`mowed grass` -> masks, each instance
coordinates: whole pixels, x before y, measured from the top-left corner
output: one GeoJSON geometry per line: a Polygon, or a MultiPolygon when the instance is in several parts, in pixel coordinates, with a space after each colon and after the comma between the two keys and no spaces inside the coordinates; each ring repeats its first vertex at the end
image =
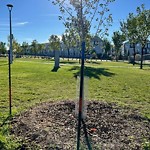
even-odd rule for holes
{"type": "MultiPolygon", "coordinates": [[[[80,65],[77,60],[70,60],[69,62],[66,60],[61,60],[59,70],[56,72],[52,72],[54,64],[54,60],[35,59],[28,58],[24,59],[15,59],[11,66],[12,72],[12,115],[18,114],[41,102],[48,101],[76,100],[78,100],[77,85],[77,77],[80,72],[80,65]]],[[[134,66],[130,64],[123,62],[112,62],[90,61],[85,63],[85,74],[88,78],[88,95],[88,100],[96,100],[101,101],[114,102],[123,107],[126,106],[134,109],[138,109],[141,114],[145,117],[150,118],[150,65],[145,65],[143,70],[140,70],[138,65],[134,66]]],[[[21,143],[16,141],[9,133],[10,126],[8,121],[6,120],[9,115],[9,107],[8,84],[8,63],[7,59],[0,58],[0,149],[14,149],[18,147],[21,143]]]]}
{"type": "MultiPolygon", "coordinates": [[[[12,70],[12,109],[13,115],[25,110],[39,102],[50,101],[72,100],[76,100],[78,99],[76,90],[77,86],[77,77],[80,72],[80,64],[75,60],[70,60],[69,62],[65,60],[61,60],[60,67],[57,72],[52,72],[54,62],[53,60],[35,59],[15,59],[11,66],[12,70]]],[[[150,118],[150,66],[146,65],[143,70],[140,70],[138,65],[134,66],[130,64],[123,62],[109,62],[93,61],[89,63],[85,62],[85,76],[88,76],[88,100],[95,100],[111,102],[115,102],[122,106],[128,106],[135,109],[139,109],[142,115],[150,118]]],[[[8,85],[8,70],[7,59],[0,58],[0,123],[2,123],[9,114],[9,108],[8,85]]]]}

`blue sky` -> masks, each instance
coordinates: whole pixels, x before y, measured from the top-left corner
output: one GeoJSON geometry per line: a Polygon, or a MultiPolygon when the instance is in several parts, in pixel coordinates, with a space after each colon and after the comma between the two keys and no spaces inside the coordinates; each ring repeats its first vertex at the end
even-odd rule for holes
{"type": "MultiPolygon", "coordinates": [[[[8,3],[13,4],[12,17],[12,27],[14,37],[16,38],[19,43],[21,43],[25,41],[29,43],[35,39],[40,43],[46,42],[51,34],[62,35],[65,29],[61,21],[58,20],[58,15],[60,15],[59,9],[55,6],[50,3],[50,1],[46,0],[0,0],[0,41],[7,42],[7,38],[9,34],[9,17],[8,10],[6,6],[8,3]]],[[[114,31],[119,30],[119,21],[127,18],[128,14],[131,12],[135,13],[136,8],[142,4],[145,4],[146,9],[150,9],[150,0],[116,0],[115,2],[110,5],[110,10],[113,16],[114,23],[112,25],[109,30],[109,39],[111,39],[111,36],[114,31]]]]}

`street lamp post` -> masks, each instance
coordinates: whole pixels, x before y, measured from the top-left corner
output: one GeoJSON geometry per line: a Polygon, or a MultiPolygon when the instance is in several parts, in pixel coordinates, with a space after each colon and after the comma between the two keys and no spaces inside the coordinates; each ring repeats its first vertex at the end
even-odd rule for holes
{"type": "Polygon", "coordinates": [[[8,53],[9,54],[8,58],[9,56],[9,65],[8,63],[9,69],[9,113],[11,116],[12,112],[11,109],[12,105],[11,92],[11,66],[13,58],[12,51],[12,34],[11,19],[11,13],[13,5],[9,4],[7,4],[7,5],[9,12],[10,26],[10,45],[8,53]]]}

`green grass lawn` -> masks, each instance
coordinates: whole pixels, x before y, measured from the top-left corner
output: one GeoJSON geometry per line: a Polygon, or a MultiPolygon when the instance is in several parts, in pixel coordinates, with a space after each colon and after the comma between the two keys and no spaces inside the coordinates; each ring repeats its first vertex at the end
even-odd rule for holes
{"type": "MultiPolygon", "coordinates": [[[[31,106],[37,103],[47,101],[73,100],[77,100],[77,94],[76,90],[77,84],[77,77],[80,71],[80,66],[77,60],[70,60],[69,62],[65,60],[61,60],[60,67],[57,72],[52,72],[54,60],[34,59],[27,59],[15,59],[12,65],[12,105],[13,105],[12,109],[13,115],[21,112],[27,109],[31,106]]],[[[143,116],[150,118],[150,65],[145,65],[143,70],[140,70],[138,65],[132,66],[134,65],[123,62],[110,62],[94,61],[90,63],[85,63],[85,75],[88,76],[88,100],[97,100],[102,101],[115,102],[122,106],[128,106],[135,109],[139,109],[139,110],[143,116]]],[[[7,117],[9,113],[8,81],[8,70],[7,59],[0,58],[0,124],[2,124],[7,117]]]]}
{"type": "MultiPolygon", "coordinates": [[[[76,88],[77,81],[76,76],[78,76],[80,71],[80,66],[78,62],[73,60],[67,61],[61,60],[60,69],[56,72],[52,72],[53,66],[53,61],[40,59],[15,59],[12,65],[12,93],[13,115],[23,110],[36,103],[44,101],[73,100],[77,99],[77,95],[76,88]]],[[[89,77],[88,82],[88,100],[102,100],[110,102],[116,102],[122,105],[128,105],[134,108],[138,108],[144,116],[150,117],[150,110],[147,108],[150,108],[150,66],[145,66],[143,70],[140,70],[138,66],[133,67],[133,65],[128,63],[120,62],[106,62],[96,61],[92,63],[85,63],[85,75],[89,77]]],[[[8,114],[8,69],[7,60],[1,58],[0,61],[0,117],[0,123],[8,114]]]]}

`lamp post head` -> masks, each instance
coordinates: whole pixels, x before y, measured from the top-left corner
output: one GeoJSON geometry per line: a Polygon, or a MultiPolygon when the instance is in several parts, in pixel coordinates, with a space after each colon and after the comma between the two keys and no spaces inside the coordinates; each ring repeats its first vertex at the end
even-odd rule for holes
{"type": "Polygon", "coordinates": [[[7,4],[8,9],[11,10],[12,10],[13,5],[11,4],[7,4]]]}

